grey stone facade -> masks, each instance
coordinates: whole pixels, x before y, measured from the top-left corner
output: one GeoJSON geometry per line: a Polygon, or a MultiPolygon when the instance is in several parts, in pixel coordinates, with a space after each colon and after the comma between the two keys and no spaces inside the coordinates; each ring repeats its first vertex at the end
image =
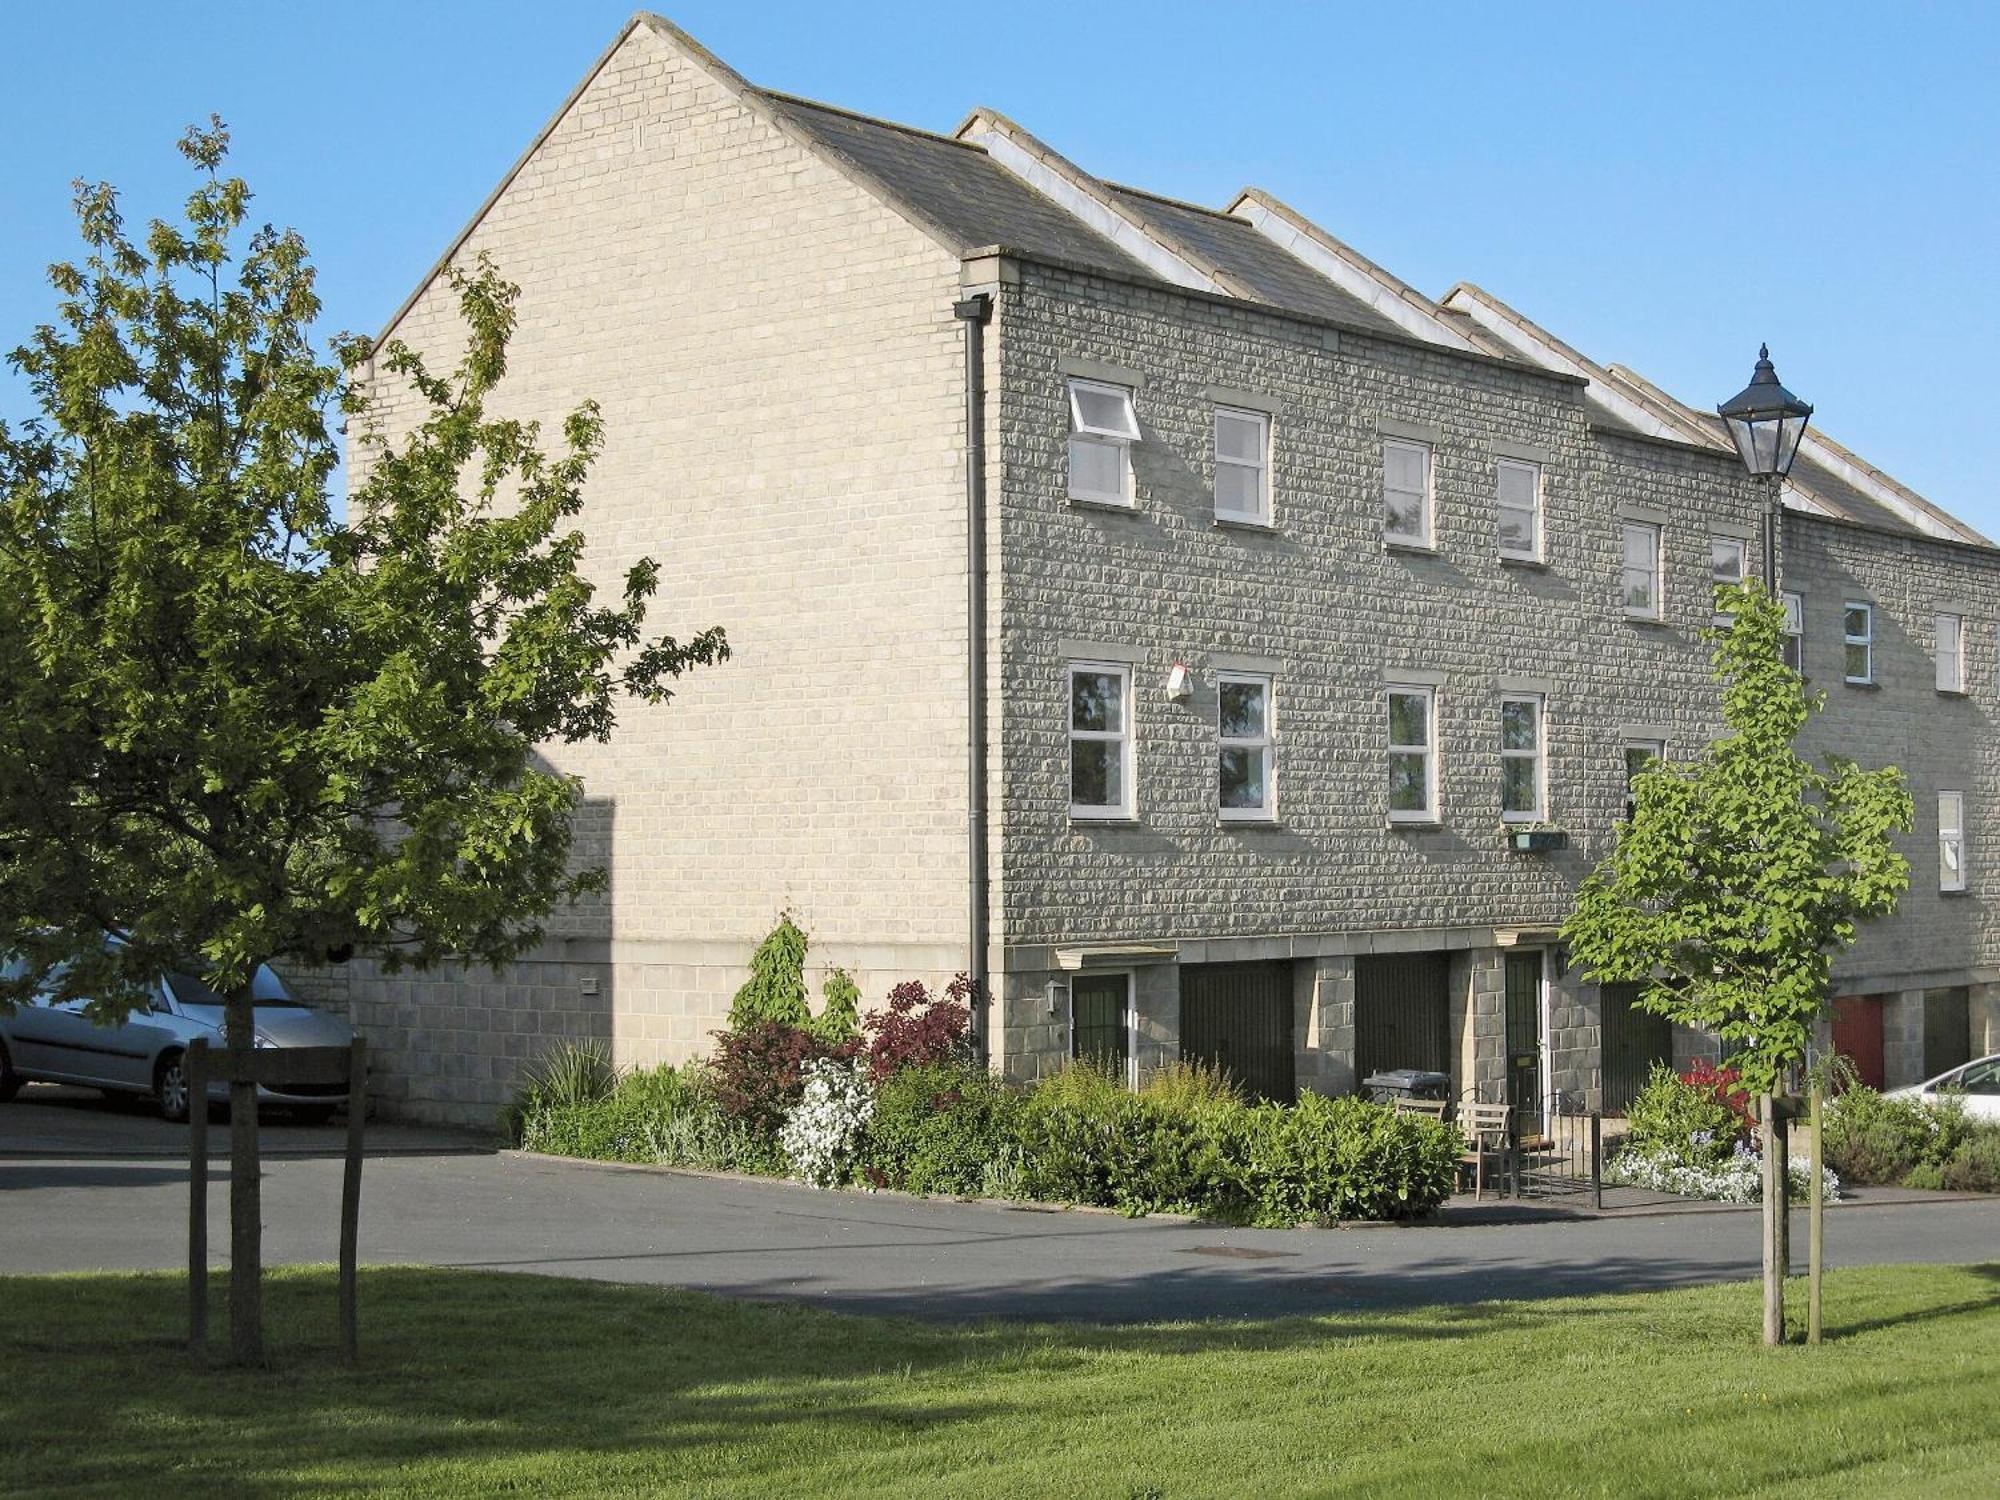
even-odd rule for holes
{"type": "MultiPolygon", "coordinates": [[[[1372,1028],[1359,976],[1371,956],[1442,954],[1444,1058],[1456,1092],[1497,1098],[1507,1086],[1507,954],[1544,953],[1537,1023],[1545,1085],[1586,1106],[1602,1102],[1603,997],[1564,966],[1553,940],[1579,879],[1609,850],[1624,806],[1627,739],[1695,754],[1720,723],[1708,669],[1711,538],[1739,538],[1756,573],[1763,494],[1714,435],[1631,376],[1598,369],[1531,327],[1505,341],[1422,297],[1258,194],[1227,216],[1107,187],[988,111],[952,140],[757,91],[658,18],[636,19],[440,264],[487,252],[524,288],[507,409],[547,419],[593,396],[610,433],[583,522],[603,578],[657,555],[669,630],[723,623],[737,656],[686,681],[668,712],[632,714],[613,744],[561,752],[594,796],[582,852],[611,868],[610,897],[555,922],[541,951],[507,975],[384,976],[357,965],[317,981],[370,1031],[403,1113],[473,1121],[498,1111],[526,1062],[562,1039],[604,1040],[623,1064],[678,1060],[703,1052],[759,935],[786,908],[814,935],[813,967],[850,966],[872,1002],[901,977],[940,982],[965,965],[965,427],[956,298],[992,297],[986,340],[991,1038],[999,1066],[1030,1079],[1070,1056],[1067,988],[1081,970],[1132,974],[1131,1049],[1141,1072],[1180,1056],[1197,965],[1279,963],[1296,1086],[1350,1091],[1372,1028]],[[1069,815],[1068,663],[1112,660],[1131,672],[1136,800],[1129,820],[1080,822],[1069,815]],[[1267,673],[1275,702],[1276,816],[1253,824],[1217,816],[1217,672],[1267,673]],[[1073,375],[1128,385],[1140,426],[1129,509],[1073,502],[1065,484],[1073,375]],[[1500,697],[1510,691],[1544,698],[1546,815],[1568,846],[1545,854],[1506,848],[1501,817],[1500,697]],[[1431,825],[1387,818],[1383,689],[1393,679],[1436,690],[1440,811],[1431,825]],[[1218,403],[1268,414],[1274,507],[1269,526],[1217,522],[1212,420],[1218,403]],[[1419,438],[1432,450],[1434,546],[1383,543],[1384,437],[1419,438]],[[1532,564],[1499,556],[1495,492],[1500,459],[1540,465],[1545,548],[1532,564]],[[1663,606],[1658,621],[1629,618],[1619,595],[1625,522],[1663,528],[1663,606]],[[1168,696],[1172,665],[1193,669],[1192,693],[1168,696]]],[[[1987,719],[2000,699],[2000,552],[1918,534],[1945,524],[1820,476],[1797,503],[1872,519],[1787,513],[1781,549],[1786,587],[1805,593],[1807,670],[1831,695],[1817,745],[1908,770],[1919,804],[1911,898],[1838,969],[1843,993],[1881,995],[1893,1082],[1921,1063],[1926,992],[1967,988],[1972,1041],[2000,1033],[2000,946],[1983,880],[1999,766],[1987,719]],[[1878,687],[1828,683],[1847,597],[1876,603],[1878,687]],[[1971,891],[1938,895],[1934,791],[1966,792],[1971,891]],[[1944,699],[1933,688],[1931,617],[1954,604],[1969,622],[1968,693],[1944,699]]],[[[458,339],[449,291],[434,273],[391,329],[442,363],[458,339]]],[[[412,413],[385,388],[382,438],[393,441],[412,413]]]]}

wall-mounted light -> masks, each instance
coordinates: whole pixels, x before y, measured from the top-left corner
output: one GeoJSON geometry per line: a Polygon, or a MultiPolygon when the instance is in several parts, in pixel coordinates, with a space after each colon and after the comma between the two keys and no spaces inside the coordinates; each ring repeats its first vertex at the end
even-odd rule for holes
{"type": "Polygon", "coordinates": [[[1193,688],[1193,674],[1188,666],[1183,662],[1175,661],[1170,668],[1166,683],[1167,696],[1173,700],[1186,700],[1192,696],[1193,688]]]}
{"type": "Polygon", "coordinates": [[[1068,982],[1060,978],[1051,978],[1045,986],[1049,1016],[1054,1017],[1061,1013],[1061,1009],[1068,996],[1068,982]]]}

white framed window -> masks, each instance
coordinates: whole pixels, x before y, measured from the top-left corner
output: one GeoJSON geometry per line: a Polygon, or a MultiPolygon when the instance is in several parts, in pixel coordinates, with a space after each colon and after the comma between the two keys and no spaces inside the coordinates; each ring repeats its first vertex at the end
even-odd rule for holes
{"type": "Polygon", "coordinates": [[[1665,746],[1663,741],[1655,739],[1627,739],[1622,748],[1624,766],[1625,814],[1627,822],[1636,814],[1635,781],[1639,774],[1665,759],[1665,746]]]}
{"type": "Polygon", "coordinates": [[[1742,538],[1723,536],[1711,536],[1711,583],[1717,594],[1716,623],[1731,623],[1735,617],[1720,607],[1719,594],[1722,589],[1741,587],[1747,575],[1748,557],[1747,543],[1742,538]]]}
{"type": "Polygon", "coordinates": [[[1936,690],[1943,693],[1961,693],[1965,690],[1963,617],[1956,614],[1939,613],[1935,618],[1936,664],[1936,690]]]}
{"type": "Polygon", "coordinates": [[[1536,561],[1541,560],[1543,549],[1542,504],[1542,472],[1540,464],[1502,457],[1496,463],[1496,486],[1499,554],[1507,558],[1536,561]]]}
{"type": "Polygon", "coordinates": [[[1071,498],[1098,503],[1128,505],[1133,503],[1131,448],[1140,438],[1131,388],[1098,381],[1071,378],[1068,384],[1071,426],[1068,448],[1068,493],[1071,498]]]}
{"type": "Polygon", "coordinates": [[[1388,809],[1391,822],[1437,822],[1436,689],[1426,685],[1391,685],[1386,689],[1388,809]]]}
{"type": "Polygon", "coordinates": [[[1961,791],[1940,791],[1937,795],[1937,810],[1939,857],[1939,890],[1946,893],[1967,890],[1964,824],[1964,797],[1961,791]]]}
{"type": "Polygon", "coordinates": [[[1432,544],[1431,510],[1432,452],[1428,445],[1410,440],[1389,438],[1383,441],[1384,482],[1384,536],[1387,541],[1426,547],[1432,544]]]}
{"type": "Polygon", "coordinates": [[[1782,596],[1784,614],[1782,656],[1784,664],[1802,677],[1804,676],[1804,599],[1802,594],[1786,590],[1782,596]]]}
{"type": "Polygon", "coordinates": [[[1072,663],[1068,669],[1069,695],[1070,816],[1079,819],[1130,818],[1133,810],[1133,748],[1130,668],[1123,663],[1072,663]]]}
{"type": "Polygon", "coordinates": [[[1235,821],[1267,821],[1275,816],[1273,680],[1268,676],[1222,672],[1218,676],[1218,799],[1221,819],[1235,821]]]}
{"type": "Polygon", "coordinates": [[[1872,667],[1872,605],[1866,602],[1848,601],[1844,607],[1844,663],[1845,681],[1852,684],[1869,684],[1873,682],[1872,667]]]}
{"type": "Polygon", "coordinates": [[[1661,572],[1662,528],[1656,523],[1626,522],[1623,527],[1623,571],[1621,596],[1625,614],[1637,618],[1660,619],[1662,586],[1661,572]]]}
{"type": "Polygon", "coordinates": [[[1215,513],[1218,519],[1269,525],[1272,517],[1270,474],[1270,417],[1261,412],[1219,406],[1214,413],[1215,513]]]}
{"type": "Polygon", "coordinates": [[[1501,701],[1501,802],[1503,822],[1539,822],[1545,816],[1544,771],[1544,699],[1539,695],[1505,695],[1501,701]]]}

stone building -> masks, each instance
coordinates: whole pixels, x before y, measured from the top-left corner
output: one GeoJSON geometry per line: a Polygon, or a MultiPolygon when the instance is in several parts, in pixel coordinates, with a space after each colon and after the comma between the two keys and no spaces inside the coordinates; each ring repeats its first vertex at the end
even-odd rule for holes
{"type": "MultiPolygon", "coordinates": [[[[1433,302],[1258,189],[1215,211],[1103,182],[990,109],[941,136],[754,88],[664,20],[640,15],[621,33],[384,332],[442,360],[462,338],[444,271],[485,253],[523,290],[504,406],[546,420],[594,397],[609,432],[583,520],[599,577],[657,557],[663,628],[727,627],[733,660],[688,679],[667,710],[630,709],[612,745],[559,751],[589,789],[578,850],[611,870],[607,897],[558,917],[542,950],[509,972],[385,977],[353,964],[331,979],[385,1058],[395,1106],[430,1118],[490,1119],[527,1061],[561,1039],[603,1038],[625,1064],[701,1053],[759,937],[785,909],[811,933],[813,969],[846,966],[873,1000],[897,980],[984,971],[994,997],[981,1026],[996,1066],[1028,1079],[1082,1049],[1118,1055],[1134,1073],[1180,1055],[1220,1061],[1264,1092],[1345,1091],[1376,1066],[1439,1066],[1461,1093],[1617,1107],[1649,1059],[1700,1047],[1580,979],[1554,940],[1577,882],[1612,845],[1635,758],[1694,754],[1718,726],[1705,642],[1716,577],[1762,573],[1763,499],[1714,423],[1619,367],[1600,367],[1470,284],[1433,302]]],[[[1899,1083],[1999,1040],[2000,948],[1980,876],[1999,769],[1985,719],[2000,697],[2000,550],[1844,449],[1814,434],[1787,487],[1779,553],[1807,677],[1830,693],[1820,746],[1907,769],[1921,809],[1910,897],[1840,965],[1842,1039],[1899,1083]]],[[[382,437],[394,442],[411,408],[383,381],[382,437]]]]}

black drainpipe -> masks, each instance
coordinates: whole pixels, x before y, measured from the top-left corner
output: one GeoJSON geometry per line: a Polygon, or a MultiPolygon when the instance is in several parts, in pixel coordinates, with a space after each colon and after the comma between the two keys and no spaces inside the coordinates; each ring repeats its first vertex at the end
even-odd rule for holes
{"type": "Polygon", "coordinates": [[[975,1055],[983,1064],[988,1058],[988,945],[989,891],[987,807],[985,480],[983,362],[983,331],[992,299],[982,293],[953,303],[953,311],[965,330],[968,690],[968,937],[973,998],[970,1031],[975,1055]]]}

